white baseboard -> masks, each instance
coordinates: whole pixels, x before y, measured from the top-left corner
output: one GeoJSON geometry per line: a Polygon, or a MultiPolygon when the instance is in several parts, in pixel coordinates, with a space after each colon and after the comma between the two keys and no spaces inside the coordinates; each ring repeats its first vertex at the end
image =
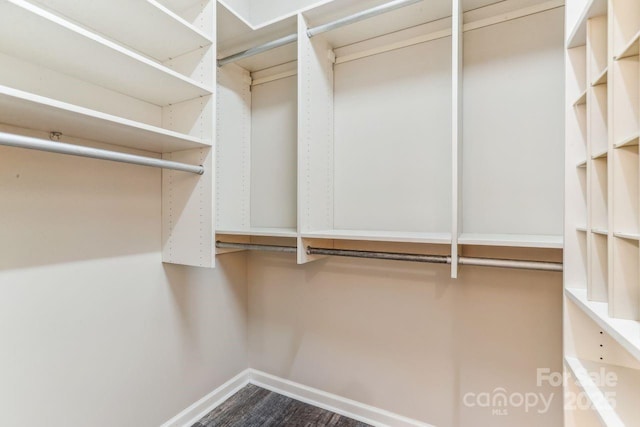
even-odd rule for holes
{"type": "Polygon", "coordinates": [[[219,387],[196,402],[162,425],[161,427],[190,427],[197,422],[203,417],[245,386],[249,383],[250,371],[251,370],[247,369],[223,384],[219,387]]]}
{"type": "Polygon", "coordinates": [[[434,426],[365,404],[268,374],[254,369],[247,369],[222,385],[165,423],[160,427],[190,427],[207,414],[214,409],[247,384],[252,384],[317,407],[378,427],[434,427],[434,426]]]}
{"type": "Polygon", "coordinates": [[[284,379],[253,369],[249,369],[250,383],[286,396],[302,402],[310,404],[377,427],[434,427],[434,426],[384,410],[349,399],[284,379]]]}

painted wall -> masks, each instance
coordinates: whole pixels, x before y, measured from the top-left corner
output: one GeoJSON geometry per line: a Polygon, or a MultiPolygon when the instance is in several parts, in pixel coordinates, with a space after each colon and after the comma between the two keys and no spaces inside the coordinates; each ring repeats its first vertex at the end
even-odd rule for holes
{"type": "Polygon", "coordinates": [[[158,426],[247,367],[246,326],[247,316],[246,263],[244,254],[224,256],[216,271],[161,264],[160,172],[154,169],[3,147],[0,151],[0,363],[0,426],[27,425],[42,419],[47,426],[158,426]]]}
{"type": "MultiPolygon", "coordinates": [[[[464,267],[458,280],[449,279],[449,266],[429,266],[378,260],[327,259],[297,267],[293,257],[275,254],[250,254],[248,268],[249,294],[249,361],[252,368],[441,427],[562,426],[562,390],[537,386],[537,368],[547,368],[561,373],[562,275],[551,273],[464,267]],[[463,398],[468,393],[493,393],[500,386],[508,393],[542,393],[548,399],[553,395],[549,409],[544,415],[535,412],[544,408],[542,403],[527,412],[521,407],[509,407],[507,415],[494,415],[491,408],[465,406],[463,398]]],[[[467,403],[479,403],[469,394],[467,403]]]]}

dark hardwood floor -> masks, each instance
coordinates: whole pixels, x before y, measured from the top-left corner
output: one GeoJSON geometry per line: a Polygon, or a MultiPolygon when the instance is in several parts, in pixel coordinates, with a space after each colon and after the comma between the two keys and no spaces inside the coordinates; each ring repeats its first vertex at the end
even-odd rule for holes
{"type": "Polygon", "coordinates": [[[312,427],[316,426],[337,427],[370,427],[369,425],[295,400],[250,384],[231,397],[196,423],[193,427],[248,427],[271,426],[297,426],[312,427]]]}

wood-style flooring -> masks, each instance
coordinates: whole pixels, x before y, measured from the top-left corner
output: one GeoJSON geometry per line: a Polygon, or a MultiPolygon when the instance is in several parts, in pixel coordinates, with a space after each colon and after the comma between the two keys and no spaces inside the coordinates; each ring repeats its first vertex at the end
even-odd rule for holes
{"type": "Polygon", "coordinates": [[[261,388],[254,385],[249,384],[231,397],[196,423],[193,427],[253,427],[270,426],[313,427],[317,426],[330,427],[370,427],[369,425],[308,404],[303,403],[276,393],[261,388]]]}

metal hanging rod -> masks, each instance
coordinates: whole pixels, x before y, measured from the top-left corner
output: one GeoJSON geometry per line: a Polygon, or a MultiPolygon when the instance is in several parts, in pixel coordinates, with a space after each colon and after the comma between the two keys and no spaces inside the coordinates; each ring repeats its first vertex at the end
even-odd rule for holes
{"type": "Polygon", "coordinates": [[[293,246],[268,245],[262,244],[255,244],[233,243],[228,242],[216,241],[216,248],[227,249],[253,250],[256,251],[277,252],[284,253],[297,253],[297,247],[293,246]]]}
{"type": "Polygon", "coordinates": [[[421,2],[423,0],[396,0],[354,14],[334,21],[332,22],[308,29],[307,32],[308,37],[312,37],[322,33],[326,32],[364,20],[370,18],[404,7],[421,2]]]}
{"type": "MultiPolygon", "coordinates": [[[[319,34],[366,19],[403,7],[423,1],[424,0],[397,0],[342,18],[332,22],[308,29],[307,32],[309,38],[319,34]]],[[[297,34],[292,34],[273,41],[268,42],[261,45],[244,50],[217,60],[218,67],[250,57],[282,46],[296,42],[298,38],[297,34]]]]}
{"type": "Polygon", "coordinates": [[[202,175],[205,171],[203,166],[187,164],[142,156],[128,154],[106,150],[80,146],[64,143],[51,141],[30,137],[0,132],[0,145],[29,149],[61,154],[77,156],[124,163],[181,171],[202,175]]]}
{"type": "MultiPolygon", "coordinates": [[[[380,259],[432,263],[447,264],[452,264],[452,256],[446,256],[398,253],[386,252],[378,252],[334,249],[307,247],[307,255],[323,255],[349,257],[380,259]]],[[[458,263],[462,265],[493,267],[561,272],[564,269],[562,263],[498,259],[467,257],[458,257],[458,263]]]]}
{"type": "Polygon", "coordinates": [[[242,59],[256,55],[285,45],[293,43],[297,41],[297,34],[292,34],[273,41],[262,44],[220,59],[217,62],[218,67],[222,66],[226,64],[238,61],[242,59]]]}
{"type": "MultiPolygon", "coordinates": [[[[362,258],[404,261],[443,264],[452,264],[452,257],[443,255],[434,255],[412,254],[388,252],[319,248],[309,247],[305,250],[308,255],[321,255],[362,258]]],[[[532,261],[467,257],[459,257],[457,262],[462,265],[519,269],[560,272],[563,272],[563,263],[532,261]]],[[[231,243],[216,241],[217,248],[292,253],[296,253],[298,249],[294,246],[284,246],[257,244],[231,243]]]]}
{"type": "Polygon", "coordinates": [[[451,256],[412,254],[372,251],[334,249],[307,247],[307,255],[322,255],[348,257],[377,259],[407,261],[428,263],[451,264],[451,256]]]}

